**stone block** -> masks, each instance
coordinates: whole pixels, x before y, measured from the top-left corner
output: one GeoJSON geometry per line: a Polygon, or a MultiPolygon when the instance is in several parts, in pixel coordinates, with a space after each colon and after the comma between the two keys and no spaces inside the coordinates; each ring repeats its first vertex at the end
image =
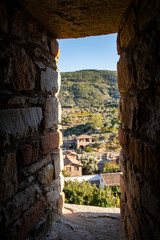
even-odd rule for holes
{"type": "Polygon", "coordinates": [[[118,132],[118,136],[119,142],[125,152],[128,152],[129,146],[129,140],[128,142],[129,137],[127,132],[122,129],[122,127],[119,127],[118,132]]]}
{"type": "Polygon", "coordinates": [[[136,35],[136,26],[137,22],[136,24],[137,19],[136,15],[134,11],[134,8],[131,8],[129,14],[128,12],[128,16],[127,20],[119,33],[118,39],[119,37],[118,52],[120,55],[121,51],[121,50],[127,48],[131,41],[136,35]]]}
{"type": "Polygon", "coordinates": [[[41,90],[45,92],[46,91],[48,93],[53,94],[51,95],[58,93],[60,89],[61,80],[60,73],[59,73],[56,71],[52,69],[47,67],[46,70],[47,71],[41,71],[41,90]]]}
{"type": "Polygon", "coordinates": [[[27,97],[21,97],[17,96],[15,97],[11,97],[13,98],[9,99],[8,104],[11,105],[20,105],[24,106],[26,102],[28,99],[27,97]]]}
{"type": "Polygon", "coordinates": [[[9,69],[10,69],[8,78],[10,78],[14,89],[18,91],[29,90],[31,90],[35,88],[36,67],[34,63],[26,53],[25,49],[21,48],[16,45],[12,44],[11,49],[13,57],[11,58],[10,59],[10,64],[9,69]]]}
{"type": "Polygon", "coordinates": [[[137,123],[137,119],[139,111],[139,109],[138,98],[133,96],[134,97],[130,97],[125,95],[121,95],[120,101],[119,102],[118,115],[119,119],[127,128],[131,130],[134,129],[134,131],[136,130],[138,126],[137,123]]]}
{"type": "Polygon", "coordinates": [[[22,162],[23,166],[27,165],[37,160],[39,156],[40,150],[40,144],[38,140],[36,141],[32,141],[31,144],[27,144],[20,146],[19,152],[20,156],[20,161],[22,162]]]}
{"type": "Polygon", "coordinates": [[[59,45],[56,39],[52,39],[50,43],[50,45],[51,53],[57,58],[59,58],[59,45]]]}
{"type": "Polygon", "coordinates": [[[20,147],[20,153],[23,165],[27,165],[31,163],[32,161],[32,145],[28,144],[26,144],[20,147]]]}
{"type": "Polygon", "coordinates": [[[57,98],[49,97],[51,98],[47,98],[45,107],[44,112],[44,125],[45,129],[52,128],[55,124],[59,124],[61,119],[61,110],[59,100],[57,98]]]}
{"type": "Polygon", "coordinates": [[[133,86],[134,88],[135,83],[134,76],[134,69],[133,64],[132,64],[130,59],[129,56],[127,56],[126,52],[121,54],[120,59],[117,65],[118,79],[118,89],[120,93],[125,93],[129,91],[133,86]]]}
{"type": "Polygon", "coordinates": [[[42,154],[45,154],[59,147],[61,143],[61,136],[60,132],[56,132],[47,134],[46,135],[41,137],[41,146],[42,154]]]}
{"type": "Polygon", "coordinates": [[[58,214],[62,214],[64,211],[64,205],[65,197],[64,192],[61,192],[58,200],[58,211],[57,209],[58,213],[58,214]]]}
{"type": "Polygon", "coordinates": [[[54,168],[52,164],[48,164],[47,166],[43,168],[41,172],[38,173],[38,180],[41,184],[45,185],[51,183],[53,179],[54,175],[54,168]]]}
{"type": "MultiPolygon", "coordinates": [[[[25,239],[26,235],[32,230],[36,223],[37,223],[44,213],[45,209],[45,201],[44,197],[41,197],[36,203],[21,216],[21,218],[16,221],[8,230],[8,234],[10,238],[10,239],[14,239],[19,240],[25,239]]],[[[7,237],[6,239],[8,239],[7,237]]]]}
{"type": "Polygon", "coordinates": [[[17,166],[16,160],[16,156],[15,152],[14,152],[7,155],[6,158],[1,157],[0,162],[0,174],[1,178],[0,191],[0,204],[7,200],[9,198],[14,194],[17,192],[18,186],[17,166]]]}
{"type": "Polygon", "coordinates": [[[35,64],[37,65],[39,69],[44,70],[46,69],[46,66],[41,62],[42,61],[34,60],[35,64]]]}
{"type": "Polygon", "coordinates": [[[29,103],[37,105],[35,104],[38,104],[39,100],[39,98],[38,97],[34,98],[29,98],[29,103]]]}
{"type": "Polygon", "coordinates": [[[144,206],[148,213],[149,213],[153,216],[154,216],[155,219],[158,219],[159,218],[159,214],[160,200],[153,194],[152,187],[149,183],[145,181],[144,184],[141,185],[141,202],[143,206],[144,206]]]}
{"type": "Polygon", "coordinates": [[[42,114],[42,109],[37,107],[34,108],[30,108],[26,109],[21,108],[19,109],[11,109],[1,110],[0,113],[0,123],[1,121],[0,130],[3,132],[7,135],[9,135],[16,138],[16,139],[21,138],[34,133],[36,131],[37,131],[43,117],[42,114]]]}
{"type": "Polygon", "coordinates": [[[43,167],[49,163],[51,163],[51,156],[49,155],[47,156],[41,160],[35,163],[30,166],[25,167],[23,170],[23,174],[26,176],[27,176],[36,172],[43,167]]]}
{"type": "Polygon", "coordinates": [[[43,194],[38,186],[39,185],[34,185],[26,189],[22,192],[16,194],[13,198],[13,199],[8,202],[4,210],[5,224],[5,226],[9,225],[11,223],[20,217],[20,216],[25,210],[29,209],[32,204],[43,194]]]}
{"type": "Polygon", "coordinates": [[[55,170],[55,178],[57,179],[60,175],[60,174],[64,167],[63,155],[62,154],[62,149],[58,149],[58,152],[57,153],[52,155],[52,158],[54,162],[55,170]]]}
{"type": "Polygon", "coordinates": [[[51,189],[50,191],[46,192],[45,196],[46,202],[47,207],[52,209],[57,207],[57,203],[59,196],[59,194],[55,191],[54,191],[51,189]]]}
{"type": "Polygon", "coordinates": [[[156,88],[158,87],[159,89],[159,78],[156,79],[156,74],[159,68],[158,63],[156,63],[155,59],[157,59],[157,35],[156,31],[152,30],[149,32],[143,33],[135,44],[135,49],[132,56],[135,67],[136,73],[136,85],[138,89],[143,90],[148,90],[148,91],[154,88],[154,82],[158,81],[156,84],[156,88]]]}

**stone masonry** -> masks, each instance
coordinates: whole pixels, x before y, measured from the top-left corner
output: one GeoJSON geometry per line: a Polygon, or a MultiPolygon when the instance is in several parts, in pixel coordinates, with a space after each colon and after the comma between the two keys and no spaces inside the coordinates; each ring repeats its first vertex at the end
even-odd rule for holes
{"type": "Polygon", "coordinates": [[[121,212],[126,232],[127,232],[131,239],[142,239],[147,240],[160,238],[160,233],[159,229],[160,221],[159,215],[160,209],[160,146],[160,96],[160,44],[160,1],[140,1],[133,5],[127,13],[125,23],[119,31],[117,42],[118,52],[120,55],[120,59],[118,63],[118,85],[121,96],[119,107],[119,118],[123,125],[119,129],[119,140],[123,149],[120,157],[121,171],[123,171],[123,176],[121,176],[121,190],[122,194],[121,201],[121,212]]]}
{"type": "Polygon", "coordinates": [[[7,6],[0,1],[0,105],[0,174],[1,178],[0,191],[0,239],[24,239],[28,236],[31,239],[39,239],[44,233],[51,222],[56,221],[58,214],[63,210],[58,208],[58,204],[61,191],[61,177],[60,173],[62,168],[60,159],[61,153],[59,148],[62,142],[61,132],[59,132],[60,114],[60,104],[57,97],[60,87],[60,75],[57,67],[58,43],[34,18],[30,16],[21,8],[17,5],[12,5],[11,3],[7,6]]]}
{"type": "Polygon", "coordinates": [[[129,239],[148,240],[160,240],[160,219],[159,215],[160,207],[160,92],[160,0],[116,0],[108,1],[97,0],[93,1],[85,0],[69,1],[57,0],[23,0],[0,0],[0,145],[0,174],[1,178],[0,189],[0,239],[12,240],[33,239],[42,239],[48,227],[56,221],[59,214],[63,213],[63,196],[62,192],[63,184],[61,174],[62,166],[62,154],[60,150],[62,139],[59,127],[61,110],[58,95],[60,87],[60,76],[57,65],[57,58],[59,54],[58,43],[55,38],[73,38],[113,33],[118,32],[117,46],[120,57],[118,64],[118,86],[121,97],[119,105],[119,118],[122,123],[119,129],[119,140],[123,150],[120,157],[121,170],[123,174],[121,178],[121,212],[125,230],[129,239]]]}

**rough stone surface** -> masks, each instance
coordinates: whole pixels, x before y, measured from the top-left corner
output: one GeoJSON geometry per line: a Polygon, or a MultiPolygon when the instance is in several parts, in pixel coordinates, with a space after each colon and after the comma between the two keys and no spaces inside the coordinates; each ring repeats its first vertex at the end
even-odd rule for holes
{"type": "Polygon", "coordinates": [[[41,138],[41,144],[42,154],[48,153],[49,152],[53,150],[54,149],[59,147],[61,142],[61,137],[60,132],[56,132],[54,133],[50,133],[42,137],[41,138]]]}
{"type": "Polygon", "coordinates": [[[23,171],[26,176],[30,175],[29,174],[37,172],[39,170],[46,165],[51,162],[51,156],[49,155],[45,157],[36,163],[32,164],[32,165],[25,168],[24,169],[23,171]]]}
{"type": "Polygon", "coordinates": [[[38,177],[39,182],[44,185],[51,183],[53,179],[54,175],[54,168],[52,164],[48,164],[47,166],[42,169],[43,170],[39,172],[38,177]]]}
{"type": "Polygon", "coordinates": [[[119,209],[111,208],[106,208],[89,206],[85,206],[70,204],[64,204],[64,215],[60,217],[56,224],[51,228],[52,229],[45,234],[44,240],[58,239],[65,240],[87,240],[85,239],[92,240],[100,239],[109,240],[114,240],[121,239],[126,240],[125,234],[123,232],[122,224],[119,209]]]}
{"type": "Polygon", "coordinates": [[[15,44],[15,46],[13,46],[13,53],[16,58],[12,58],[10,61],[10,67],[9,65],[11,75],[8,76],[9,79],[10,77],[13,85],[13,88],[19,91],[26,90],[30,90],[34,88],[35,86],[35,81],[36,69],[34,64],[30,58],[28,56],[23,48],[22,49],[18,48],[15,44]],[[23,61],[23,66],[22,64],[23,61]]]}
{"type": "Polygon", "coordinates": [[[59,58],[59,45],[56,39],[52,39],[50,43],[50,45],[51,53],[57,58],[59,58]]]}
{"type": "Polygon", "coordinates": [[[38,129],[38,127],[40,124],[43,117],[42,114],[42,109],[40,108],[32,108],[24,109],[20,108],[22,109],[13,109],[1,110],[0,113],[0,120],[1,124],[0,126],[0,130],[6,134],[11,135],[16,138],[24,137],[28,135],[32,132],[32,133],[38,129]]]}
{"type": "Polygon", "coordinates": [[[64,205],[65,197],[64,192],[61,192],[61,193],[58,200],[58,214],[62,214],[64,211],[64,205]]]}
{"type": "Polygon", "coordinates": [[[96,0],[94,2],[88,1],[72,1],[70,2],[58,1],[58,4],[55,0],[49,1],[42,1],[37,4],[37,0],[31,2],[27,0],[22,2],[19,0],[18,2],[33,16],[37,19],[51,32],[54,37],[59,38],[73,38],[90,36],[101,35],[118,32],[119,28],[122,23],[122,19],[123,15],[126,11],[132,1],[130,0],[126,0],[107,2],[96,0]]]}
{"type": "Polygon", "coordinates": [[[21,213],[28,209],[36,200],[36,199],[40,197],[42,193],[38,185],[34,185],[26,189],[22,192],[18,193],[14,196],[13,200],[10,200],[7,204],[7,205],[4,210],[5,222],[5,224],[6,226],[15,220],[19,217],[20,217],[21,213]]]}
{"type": "Polygon", "coordinates": [[[58,93],[60,89],[60,85],[61,81],[60,74],[54,70],[50,68],[47,68],[46,71],[41,71],[41,88],[42,90],[52,94],[58,93]]]}
{"type": "Polygon", "coordinates": [[[55,178],[57,179],[60,175],[60,174],[64,167],[64,163],[62,153],[62,149],[60,149],[55,153],[53,153],[52,158],[54,163],[55,169],[55,178]]]}
{"type": "Polygon", "coordinates": [[[119,105],[119,118],[123,125],[119,129],[119,141],[123,149],[120,158],[120,165],[123,175],[121,178],[121,212],[125,230],[130,239],[159,239],[160,235],[158,229],[159,222],[157,214],[159,210],[160,195],[158,190],[160,186],[159,175],[159,158],[160,154],[159,145],[159,114],[160,114],[158,102],[160,89],[159,86],[159,79],[160,75],[158,63],[159,61],[159,39],[160,41],[159,28],[157,22],[159,18],[159,11],[160,3],[157,1],[152,2],[147,0],[133,6],[126,15],[126,21],[119,31],[117,43],[118,43],[118,51],[121,55],[118,65],[118,86],[121,93],[121,97],[119,105]]]}
{"type": "Polygon", "coordinates": [[[21,162],[24,164],[22,165],[27,165],[31,163],[32,162],[36,161],[38,159],[40,150],[40,145],[38,139],[37,141],[33,141],[32,144],[26,144],[21,146],[20,148],[20,152],[21,162]]]}
{"type": "Polygon", "coordinates": [[[11,227],[9,232],[8,233],[11,238],[14,239],[20,240],[25,238],[26,236],[31,230],[41,217],[43,215],[45,208],[45,201],[43,197],[41,197],[32,207],[23,214],[21,218],[14,223],[11,227]]]}
{"type": "Polygon", "coordinates": [[[51,128],[55,125],[59,123],[60,123],[60,114],[58,113],[62,112],[60,110],[60,104],[57,98],[53,98],[51,97],[47,99],[46,102],[44,113],[44,123],[45,129],[51,128]]]}
{"type": "Polygon", "coordinates": [[[0,146],[0,174],[1,178],[0,189],[0,239],[12,240],[15,239],[42,239],[45,232],[52,222],[56,221],[58,214],[57,215],[58,200],[60,193],[60,178],[54,179],[55,166],[52,157],[52,147],[58,152],[61,138],[59,133],[52,135],[53,131],[57,131],[60,118],[60,105],[57,97],[60,86],[60,74],[58,73],[57,60],[59,53],[58,42],[50,35],[42,24],[26,12],[18,3],[0,0],[0,146]],[[41,139],[50,134],[53,136],[47,140],[54,140],[48,149],[41,139]],[[41,72],[45,72],[47,77],[42,83],[41,81],[41,72]],[[41,153],[45,148],[46,152],[41,153]]]}
{"type": "Polygon", "coordinates": [[[7,200],[9,198],[15,193],[17,192],[18,186],[17,166],[16,160],[16,156],[15,152],[8,154],[6,159],[1,156],[0,163],[0,174],[1,178],[0,191],[0,204],[7,200]]]}

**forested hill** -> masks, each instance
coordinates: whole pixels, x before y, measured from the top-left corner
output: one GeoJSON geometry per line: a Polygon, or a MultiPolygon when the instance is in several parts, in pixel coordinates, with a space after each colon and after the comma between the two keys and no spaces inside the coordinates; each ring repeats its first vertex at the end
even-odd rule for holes
{"type": "Polygon", "coordinates": [[[107,103],[116,103],[119,98],[119,95],[117,87],[117,72],[115,71],[99,70],[80,70],[82,71],[69,72],[65,72],[61,73],[62,84],[61,87],[60,95],[59,95],[62,106],[63,107],[74,107],[76,106],[80,108],[88,107],[101,106],[107,103]]]}

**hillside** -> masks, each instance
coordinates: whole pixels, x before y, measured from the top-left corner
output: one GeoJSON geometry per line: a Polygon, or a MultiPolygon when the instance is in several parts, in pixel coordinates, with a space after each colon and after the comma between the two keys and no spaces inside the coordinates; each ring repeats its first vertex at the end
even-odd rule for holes
{"type": "Polygon", "coordinates": [[[78,107],[79,108],[98,107],[106,104],[108,102],[107,101],[116,103],[119,98],[119,94],[117,88],[117,72],[115,71],[99,70],[80,70],[82,71],[70,72],[65,72],[61,73],[62,84],[60,93],[59,97],[61,102],[62,108],[78,107]]]}

